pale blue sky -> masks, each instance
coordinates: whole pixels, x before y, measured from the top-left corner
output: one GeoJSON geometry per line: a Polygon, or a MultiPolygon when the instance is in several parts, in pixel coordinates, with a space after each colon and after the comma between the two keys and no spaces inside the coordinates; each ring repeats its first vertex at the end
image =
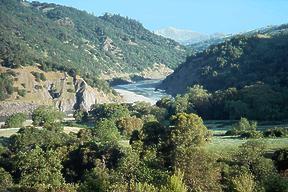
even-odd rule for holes
{"type": "Polygon", "coordinates": [[[51,2],[69,6],[95,13],[95,15],[101,15],[106,12],[118,14],[138,20],[147,28],[151,30],[172,26],[177,28],[188,29],[204,33],[212,33],[216,32],[233,33],[241,32],[269,25],[274,25],[288,23],[288,0],[44,0],[40,0],[40,2],[51,2]]]}

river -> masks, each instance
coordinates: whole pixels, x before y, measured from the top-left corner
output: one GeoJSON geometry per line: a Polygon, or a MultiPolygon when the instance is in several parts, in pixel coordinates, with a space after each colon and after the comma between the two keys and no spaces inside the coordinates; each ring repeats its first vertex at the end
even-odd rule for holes
{"type": "Polygon", "coordinates": [[[163,97],[168,95],[162,90],[155,90],[156,86],[162,81],[160,80],[143,80],[145,81],[140,81],[135,83],[122,85],[118,85],[113,87],[123,98],[124,102],[131,103],[139,101],[143,101],[148,102],[152,104],[154,104],[163,97]]]}

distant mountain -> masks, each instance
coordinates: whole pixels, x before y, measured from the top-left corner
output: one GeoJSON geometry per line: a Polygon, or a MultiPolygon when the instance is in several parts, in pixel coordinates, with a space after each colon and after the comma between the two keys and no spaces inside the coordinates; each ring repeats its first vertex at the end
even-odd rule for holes
{"type": "Polygon", "coordinates": [[[275,84],[288,87],[288,62],[287,58],[288,44],[288,25],[277,26],[264,28],[239,35],[234,36],[222,43],[213,46],[193,56],[187,58],[186,62],[181,65],[169,76],[164,80],[160,88],[165,89],[167,92],[175,95],[179,93],[183,93],[190,87],[196,84],[200,84],[210,91],[221,90],[231,87],[242,88],[247,85],[252,85],[257,82],[263,82],[269,84],[275,84]]]}
{"type": "Polygon", "coordinates": [[[156,64],[162,64],[172,69],[177,67],[191,51],[189,48],[182,46],[178,43],[172,40],[156,35],[143,27],[142,24],[132,19],[118,15],[106,14],[100,17],[69,7],[53,4],[15,0],[0,0],[0,37],[1,41],[0,48],[0,64],[7,67],[16,67],[22,65],[36,65],[45,70],[62,70],[74,73],[79,73],[86,78],[94,78],[104,76],[108,78],[122,74],[128,74],[139,73],[148,68],[152,68],[156,64]]]}
{"type": "Polygon", "coordinates": [[[217,33],[210,35],[193,31],[191,30],[182,29],[178,29],[173,27],[167,27],[169,28],[165,28],[154,31],[155,34],[168,38],[172,39],[184,45],[191,45],[196,44],[207,41],[212,40],[221,39],[225,37],[226,35],[222,33],[217,33]]]}
{"type": "Polygon", "coordinates": [[[196,43],[188,44],[187,46],[198,52],[201,52],[213,45],[216,45],[222,43],[227,40],[231,39],[234,36],[231,34],[225,35],[220,33],[216,33],[216,34],[209,36],[211,37],[205,40],[201,41],[200,41],[196,43]]]}
{"type": "Polygon", "coordinates": [[[171,39],[172,39],[182,44],[186,44],[185,45],[194,43],[205,40],[209,38],[209,35],[204,34],[192,31],[192,30],[179,29],[172,27],[167,27],[169,28],[165,28],[157,30],[154,33],[161,36],[171,39]]]}

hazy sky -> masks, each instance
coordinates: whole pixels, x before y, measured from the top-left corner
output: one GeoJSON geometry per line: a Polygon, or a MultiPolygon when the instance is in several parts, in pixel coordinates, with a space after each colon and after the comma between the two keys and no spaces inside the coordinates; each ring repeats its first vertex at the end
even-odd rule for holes
{"type": "Polygon", "coordinates": [[[276,24],[288,23],[288,0],[44,0],[40,0],[40,2],[52,2],[69,6],[95,13],[95,15],[101,15],[106,12],[119,14],[125,16],[138,20],[146,27],[151,30],[172,26],[177,28],[188,29],[204,33],[212,33],[217,32],[232,33],[241,32],[269,25],[276,24]]]}

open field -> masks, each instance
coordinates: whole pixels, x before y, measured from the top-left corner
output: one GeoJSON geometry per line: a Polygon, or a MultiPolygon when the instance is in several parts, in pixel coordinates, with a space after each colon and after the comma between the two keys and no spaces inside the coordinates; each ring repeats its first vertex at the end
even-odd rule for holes
{"type": "MultiPolygon", "coordinates": [[[[205,124],[208,128],[208,129],[212,131],[213,135],[213,136],[210,142],[207,146],[206,149],[210,152],[220,156],[229,154],[230,153],[236,150],[242,144],[248,141],[247,139],[243,139],[233,136],[226,136],[224,135],[226,131],[230,129],[231,127],[235,122],[236,121],[206,121],[205,124]]],[[[269,152],[274,151],[278,149],[288,147],[288,138],[265,138],[261,139],[256,140],[264,142],[267,146],[268,153],[269,152]]],[[[262,131],[270,128],[279,127],[288,127],[288,126],[287,122],[259,122],[258,130],[262,130],[262,131]]]]}

